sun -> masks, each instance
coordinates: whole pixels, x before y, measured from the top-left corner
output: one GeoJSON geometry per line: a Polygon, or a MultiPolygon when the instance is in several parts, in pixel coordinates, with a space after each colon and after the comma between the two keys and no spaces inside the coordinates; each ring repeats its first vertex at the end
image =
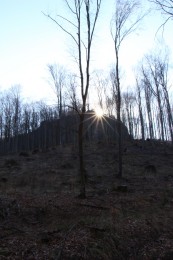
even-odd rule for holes
{"type": "Polygon", "coordinates": [[[98,107],[96,107],[95,110],[95,114],[97,118],[102,118],[104,113],[103,112],[102,108],[98,107]]]}

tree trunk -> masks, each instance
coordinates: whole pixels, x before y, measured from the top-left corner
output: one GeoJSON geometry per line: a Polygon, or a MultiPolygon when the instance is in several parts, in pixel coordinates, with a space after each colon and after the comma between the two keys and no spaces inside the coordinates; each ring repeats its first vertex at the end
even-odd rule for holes
{"type": "Polygon", "coordinates": [[[119,58],[118,51],[119,50],[115,49],[116,55],[116,75],[117,93],[117,112],[118,130],[118,162],[118,177],[121,178],[122,178],[122,137],[121,120],[121,92],[120,87],[119,70],[119,58]]]}
{"type": "Polygon", "coordinates": [[[86,197],[85,182],[85,170],[84,165],[83,142],[83,135],[84,119],[85,113],[82,112],[80,115],[79,121],[80,120],[79,124],[78,135],[79,154],[79,164],[80,178],[81,184],[80,189],[80,193],[79,197],[81,198],[85,198],[86,197]]]}

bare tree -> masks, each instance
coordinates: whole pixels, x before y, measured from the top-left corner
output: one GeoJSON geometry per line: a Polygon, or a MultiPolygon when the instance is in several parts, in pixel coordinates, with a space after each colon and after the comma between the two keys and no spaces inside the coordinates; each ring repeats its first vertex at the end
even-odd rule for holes
{"type": "Polygon", "coordinates": [[[13,85],[15,86],[11,87],[9,93],[12,104],[13,109],[12,120],[12,134],[13,138],[12,149],[17,152],[18,138],[19,132],[20,134],[20,130],[21,112],[22,108],[21,93],[21,86],[19,85],[13,85]]]}
{"type": "Polygon", "coordinates": [[[15,135],[16,133],[17,132],[13,129],[15,128],[16,130],[17,126],[18,115],[17,113],[18,105],[12,93],[11,94],[11,89],[4,93],[3,101],[4,119],[4,135],[6,140],[9,141],[11,137],[15,135]]]}
{"type": "MultiPolygon", "coordinates": [[[[57,64],[49,64],[48,67],[49,73],[50,71],[51,79],[51,84],[53,81],[53,88],[57,98],[57,102],[58,112],[59,119],[61,119],[63,110],[63,90],[65,86],[66,82],[66,73],[65,68],[57,64]]],[[[60,140],[59,141],[61,145],[62,143],[62,133],[61,124],[61,120],[59,120],[59,125],[60,137],[59,135],[60,140]]]]}
{"type": "Polygon", "coordinates": [[[142,103],[141,90],[142,82],[138,82],[140,81],[137,79],[136,79],[136,83],[137,95],[137,99],[136,99],[138,107],[140,122],[141,133],[142,141],[146,140],[145,139],[145,130],[144,121],[143,110],[142,103]]]}
{"type": "Polygon", "coordinates": [[[154,3],[163,14],[167,15],[167,17],[165,21],[159,28],[159,30],[162,26],[164,30],[165,23],[166,24],[169,20],[173,19],[173,0],[149,0],[149,1],[154,3]]]}
{"type": "Polygon", "coordinates": [[[139,8],[139,4],[137,1],[123,0],[117,0],[116,3],[115,12],[112,18],[111,25],[111,34],[114,42],[115,56],[116,58],[115,63],[114,78],[114,82],[117,98],[117,111],[118,129],[119,139],[118,143],[119,149],[119,163],[118,176],[122,178],[122,141],[121,120],[121,92],[120,75],[119,54],[121,46],[123,42],[127,37],[128,36],[137,29],[138,24],[144,16],[137,16],[137,18],[133,19],[134,17],[134,13],[138,12],[139,8]]]}
{"type": "Polygon", "coordinates": [[[4,100],[1,92],[0,94],[0,139],[2,140],[4,132],[3,134],[3,130],[4,118],[4,111],[3,106],[4,100]]]}
{"type": "Polygon", "coordinates": [[[106,92],[105,96],[105,100],[106,112],[109,117],[113,115],[114,107],[115,107],[114,103],[115,103],[112,97],[110,97],[106,92]]]}
{"type": "Polygon", "coordinates": [[[130,137],[131,135],[131,138],[135,137],[134,132],[134,122],[135,124],[134,119],[135,119],[134,114],[134,109],[135,111],[134,107],[136,102],[136,98],[133,92],[129,92],[127,91],[122,94],[123,101],[125,108],[127,116],[127,121],[130,137]]]}
{"type": "Polygon", "coordinates": [[[151,84],[149,73],[147,68],[143,66],[142,65],[141,71],[142,69],[142,79],[144,92],[146,105],[147,114],[149,127],[149,136],[152,140],[154,137],[154,125],[152,109],[153,96],[152,87],[152,82],[151,84]]]}
{"type": "MultiPolygon", "coordinates": [[[[169,94],[168,89],[168,70],[169,66],[167,54],[162,60],[162,58],[158,56],[157,60],[156,58],[157,65],[158,79],[158,83],[160,87],[161,95],[162,93],[161,99],[163,99],[163,110],[166,106],[166,108],[164,112],[167,116],[168,127],[169,135],[169,139],[171,139],[173,145],[173,115],[171,110],[169,94]]],[[[164,122],[165,134],[166,132],[167,127],[165,126],[166,116],[164,116],[164,122]]]]}
{"type": "Polygon", "coordinates": [[[155,96],[157,100],[159,112],[159,120],[160,122],[161,138],[163,142],[165,139],[164,122],[163,108],[162,95],[162,91],[160,83],[161,71],[160,72],[161,67],[159,66],[159,62],[158,58],[150,56],[151,57],[147,57],[147,59],[150,71],[151,79],[153,79],[154,83],[153,81],[154,84],[150,84],[151,90],[155,96]]]}
{"type": "Polygon", "coordinates": [[[47,15],[53,22],[67,34],[70,36],[74,43],[78,53],[76,60],[78,65],[78,69],[80,78],[80,83],[82,104],[82,108],[79,112],[79,117],[80,119],[78,131],[79,158],[80,170],[81,183],[80,196],[84,199],[86,195],[85,186],[85,176],[83,146],[83,135],[84,121],[86,110],[86,105],[89,87],[90,85],[90,72],[91,50],[94,32],[100,9],[101,4],[101,0],[94,1],[88,0],[73,0],[75,1],[64,0],[67,7],[74,19],[70,20],[66,17],[58,15],[59,20],[55,19],[49,15],[47,15]],[[67,28],[62,22],[66,22],[68,26],[67,28]],[[73,30],[69,30],[69,26],[73,26],[73,30]],[[85,34],[84,31],[88,31],[85,34]]]}
{"type": "Polygon", "coordinates": [[[63,100],[63,88],[65,87],[66,73],[65,68],[57,64],[50,64],[46,67],[48,67],[49,72],[51,76],[51,83],[50,81],[51,85],[53,81],[53,89],[56,95],[57,99],[57,103],[59,116],[60,119],[62,114],[63,100]]]}
{"type": "Polygon", "coordinates": [[[77,75],[73,74],[69,74],[68,76],[67,85],[67,90],[66,97],[67,101],[67,106],[70,111],[70,113],[76,114],[77,112],[78,114],[80,110],[81,112],[81,104],[78,93],[78,88],[77,75]]]}
{"type": "Polygon", "coordinates": [[[173,146],[173,115],[170,103],[170,100],[168,91],[167,84],[166,85],[164,79],[162,83],[161,82],[164,94],[164,98],[166,105],[167,110],[167,114],[169,129],[171,139],[172,143],[173,146]]]}
{"type": "Polygon", "coordinates": [[[105,102],[106,92],[108,93],[109,89],[108,91],[108,79],[104,76],[103,71],[99,70],[98,69],[95,73],[94,81],[94,85],[96,92],[96,93],[98,100],[98,106],[103,110],[105,110],[105,106],[104,108],[105,102]]]}
{"type": "Polygon", "coordinates": [[[142,66],[143,81],[143,85],[145,93],[149,125],[150,133],[150,138],[154,137],[155,133],[159,138],[163,141],[167,140],[169,135],[172,141],[172,115],[170,107],[169,95],[167,87],[168,67],[167,56],[163,57],[161,54],[157,55],[147,55],[145,58],[145,65],[142,66]],[[156,121],[157,127],[154,135],[154,131],[153,122],[157,117],[157,123],[156,121]],[[155,105],[155,109],[152,108],[153,105],[155,105]]]}
{"type": "Polygon", "coordinates": [[[166,140],[166,132],[167,128],[165,123],[166,119],[165,114],[167,114],[167,118],[171,140],[172,140],[173,134],[172,129],[173,125],[171,109],[170,110],[170,105],[168,89],[167,85],[168,85],[167,79],[168,75],[168,64],[167,55],[163,58],[159,55],[155,56],[151,56],[148,60],[150,67],[151,74],[154,80],[155,88],[153,86],[152,90],[157,100],[159,112],[159,116],[161,129],[161,136],[163,141],[166,140]],[[166,109],[163,108],[167,107],[166,108],[166,109]]]}

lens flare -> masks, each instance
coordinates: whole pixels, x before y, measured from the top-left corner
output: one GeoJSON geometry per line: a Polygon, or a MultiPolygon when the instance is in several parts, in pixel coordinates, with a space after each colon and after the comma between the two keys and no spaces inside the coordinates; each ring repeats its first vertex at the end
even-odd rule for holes
{"type": "Polygon", "coordinates": [[[95,113],[96,117],[101,118],[103,117],[103,111],[100,107],[96,107],[98,108],[95,108],[95,113]]]}

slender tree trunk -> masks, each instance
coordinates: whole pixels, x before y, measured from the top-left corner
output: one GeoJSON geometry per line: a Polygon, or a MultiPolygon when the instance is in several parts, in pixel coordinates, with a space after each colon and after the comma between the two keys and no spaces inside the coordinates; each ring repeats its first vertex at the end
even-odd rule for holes
{"type": "Polygon", "coordinates": [[[99,13],[102,0],[93,1],[87,0],[86,1],[80,0],[71,1],[69,0],[65,0],[67,6],[73,16],[74,20],[70,21],[71,20],[64,18],[66,17],[58,16],[70,24],[73,25],[76,30],[74,33],[69,30],[60,23],[48,15],[48,17],[52,19],[61,29],[71,37],[75,44],[78,51],[78,55],[77,60],[79,70],[82,105],[82,111],[78,110],[80,117],[79,121],[78,133],[79,141],[78,139],[79,149],[79,158],[81,181],[81,192],[80,196],[85,198],[85,180],[84,167],[83,144],[83,135],[84,119],[86,108],[86,103],[90,81],[90,56],[92,41],[94,33],[97,20],[99,13]],[[87,36],[84,37],[84,32],[87,31],[87,36]],[[85,18],[83,22],[83,15],[85,14],[85,18]],[[85,71],[84,69],[85,66],[85,71]]]}
{"type": "Polygon", "coordinates": [[[171,138],[172,146],[173,144],[173,118],[172,114],[171,109],[169,98],[169,95],[166,87],[164,85],[164,95],[166,103],[167,111],[167,115],[169,127],[169,130],[171,138]]]}
{"type": "Polygon", "coordinates": [[[118,173],[118,177],[121,178],[122,176],[122,137],[121,120],[121,92],[120,87],[119,70],[119,57],[117,48],[115,48],[116,56],[116,78],[117,96],[117,112],[118,130],[118,137],[119,135],[118,142],[118,173]]]}
{"type": "Polygon", "coordinates": [[[156,76],[153,76],[155,81],[156,89],[156,96],[158,105],[159,113],[160,128],[161,132],[161,140],[164,141],[164,126],[163,113],[161,99],[161,95],[159,89],[159,84],[157,80],[156,76]]]}
{"type": "Polygon", "coordinates": [[[149,126],[150,139],[153,139],[154,137],[153,123],[151,109],[151,99],[150,94],[151,94],[149,90],[149,88],[146,84],[145,89],[145,95],[146,105],[148,118],[149,126]]]}
{"type": "Polygon", "coordinates": [[[141,135],[143,142],[145,139],[145,134],[144,125],[144,121],[143,116],[142,109],[143,108],[139,107],[139,114],[140,118],[141,130],[141,135]]]}
{"type": "Polygon", "coordinates": [[[85,198],[86,197],[85,184],[85,174],[84,161],[84,157],[83,140],[83,133],[84,123],[84,119],[85,113],[82,112],[79,119],[80,120],[79,124],[78,135],[79,154],[79,159],[80,179],[81,183],[80,190],[80,196],[81,198],[85,198]]]}

